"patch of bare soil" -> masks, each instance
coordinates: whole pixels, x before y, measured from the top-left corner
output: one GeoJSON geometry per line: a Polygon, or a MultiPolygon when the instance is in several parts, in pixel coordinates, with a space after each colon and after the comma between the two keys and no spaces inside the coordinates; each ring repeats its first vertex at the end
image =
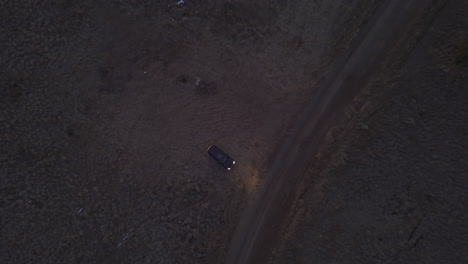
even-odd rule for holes
{"type": "Polygon", "coordinates": [[[468,259],[466,197],[468,182],[466,178],[468,140],[466,130],[468,108],[466,103],[468,82],[468,72],[464,60],[468,21],[464,15],[468,9],[466,1],[449,1],[442,11],[430,25],[424,35],[408,56],[399,54],[406,49],[398,49],[393,59],[356,100],[355,106],[349,110],[349,121],[344,125],[329,132],[327,139],[327,145],[317,157],[319,161],[311,167],[309,181],[300,197],[288,225],[283,231],[284,242],[277,248],[271,263],[466,263],[468,259]]]}
{"type": "Polygon", "coordinates": [[[0,64],[1,68],[0,133],[0,254],[3,263],[219,263],[223,261],[233,230],[246,203],[256,194],[275,148],[285,131],[308,97],[313,96],[315,85],[376,5],[374,0],[348,1],[186,1],[180,4],[173,1],[51,1],[3,1],[0,5],[0,64]],[[206,155],[206,148],[214,142],[237,160],[237,167],[229,174],[206,155]]]}

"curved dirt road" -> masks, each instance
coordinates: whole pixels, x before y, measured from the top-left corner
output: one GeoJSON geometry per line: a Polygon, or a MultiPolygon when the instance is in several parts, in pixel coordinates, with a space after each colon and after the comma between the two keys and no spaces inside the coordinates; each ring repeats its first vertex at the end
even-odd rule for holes
{"type": "Polygon", "coordinates": [[[337,61],[333,69],[328,75],[317,95],[306,108],[275,159],[269,171],[264,184],[255,202],[244,214],[232,239],[226,263],[267,263],[278,236],[279,228],[289,213],[295,199],[297,190],[305,175],[305,163],[311,160],[328,128],[335,123],[337,118],[341,116],[343,108],[369,79],[381,62],[390,48],[395,45],[419,23],[425,13],[435,2],[427,0],[397,0],[383,2],[367,25],[361,31],[341,59],[337,61]]]}

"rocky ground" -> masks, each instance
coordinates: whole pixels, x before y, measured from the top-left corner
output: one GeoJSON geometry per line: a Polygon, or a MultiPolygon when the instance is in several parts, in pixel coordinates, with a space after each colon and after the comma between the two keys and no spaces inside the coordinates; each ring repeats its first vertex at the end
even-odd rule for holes
{"type": "Polygon", "coordinates": [[[0,255],[3,263],[221,263],[243,206],[256,193],[275,147],[307,97],[313,96],[315,85],[378,4],[374,0],[346,1],[186,1],[180,4],[175,1],[74,1],[60,0],[12,1],[0,0],[0,176],[0,255]],[[228,175],[205,155],[206,146],[217,143],[238,161],[237,169],[228,175]]]}
{"type": "Polygon", "coordinates": [[[318,156],[319,162],[311,167],[309,180],[283,233],[284,241],[277,247],[270,263],[467,263],[468,257],[467,172],[468,136],[467,132],[468,108],[468,70],[467,66],[468,40],[468,21],[465,15],[468,9],[467,1],[449,1],[421,33],[420,40],[403,56],[397,55],[406,49],[398,48],[384,68],[365,89],[348,114],[349,119],[345,125],[336,128],[329,133],[326,146],[318,156]]]}

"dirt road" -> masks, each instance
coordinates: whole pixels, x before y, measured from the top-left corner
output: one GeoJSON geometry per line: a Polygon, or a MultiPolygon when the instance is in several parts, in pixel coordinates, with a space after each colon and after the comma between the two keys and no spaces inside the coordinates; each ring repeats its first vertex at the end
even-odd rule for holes
{"type": "Polygon", "coordinates": [[[310,103],[305,110],[277,155],[269,171],[264,185],[255,203],[246,211],[239,224],[230,246],[227,263],[263,263],[267,262],[278,235],[279,228],[288,214],[292,204],[295,200],[297,191],[304,177],[304,163],[309,162],[318,148],[327,128],[337,122],[342,115],[344,107],[368,80],[377,68],[389,49],[401,41],[404,35],[412,33],[412,29],[419,23],[425,12],[435,2],[421,0],[399,1],[387,1],[382,3],[371,20],[362,29],[351,45],[329,74],[321,86],[317,95],[310,103]]]}

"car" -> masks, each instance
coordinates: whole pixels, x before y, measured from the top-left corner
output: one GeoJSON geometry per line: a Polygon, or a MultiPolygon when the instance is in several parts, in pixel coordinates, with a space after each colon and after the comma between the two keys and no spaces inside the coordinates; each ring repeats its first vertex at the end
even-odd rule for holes
{"type": "Polygon", "coordinates": [[[226,169],[228,170],[228,171],[232,169],[232,168],[236,163],[230,156],[225,153],[215,145],[211,145],[207,150],[208,154],[226,169]]]}

